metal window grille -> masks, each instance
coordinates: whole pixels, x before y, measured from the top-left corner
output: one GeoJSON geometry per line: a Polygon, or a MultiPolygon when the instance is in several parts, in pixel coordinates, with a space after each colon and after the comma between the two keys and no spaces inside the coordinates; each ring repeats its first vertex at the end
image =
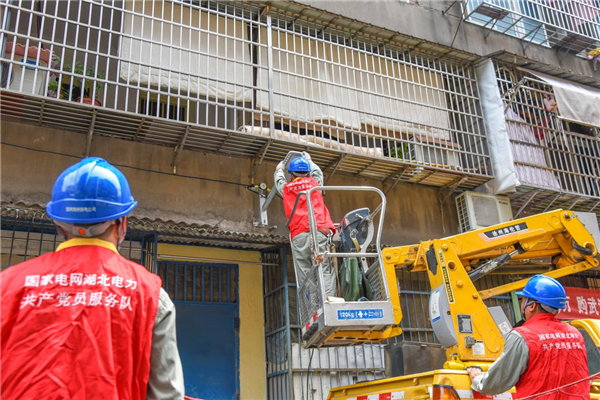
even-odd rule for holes
{"type": "Polygon", "coordinates": [[[317,399],[326,398],[330,388],[353,384],[362,381],[385,378],[383,344],[363,344],[355,346],[336,347],[307,350],[303,348],[300,342],[301,335],[300,308],[297,299],[298,290],[295,280],[293,261],[290,256],[288,263],[288,276],[292,276],[289,288],[290,301],[291,339],[291,346],[292,360],[291,373],[293,388],[292,399],[317,399]]]}
{"type": "Polygon", "coordinates": [[[511,195],[511,204],[516,207],[529,204],[533,211],[541,212],[558,207],[583,211],[597,211],[600,203],[600,127],[581,125],[561,119],[552,107],[554,96],[552,86],[525,72],[501,63],[496,63],[497,83],[504,100],[506,122],[517,175],[521,184],[516,195],[511,195]]]}
{"type": "Polygon", "coordinates": [[[370,380],[384,377],[383,350],[380,345],[365,345],[314,350],[304,350],[298,341],[301,334],[298,318],[299,311],[296,299],[296,286],[292,261],[286,248],[272,252],[263,253],[263,283],[265,302],[265,336],[267,359],[267,399],[314,399],[325,398],[330,388],[353,383],[362,380],[370,380]]]}
{"type": "MultiPolygon", "coordinates": [[[[288,258],[285,249],[274,253],[263,253],[263,261],[267,264],[263,268],[263,284],[265,300],[265,337],[267,353],[267,391],[269,399],[315,399],[326,398],[330,388],[353,384],[362,381],[385,378],[385,361],[384,350],[387,343],[305,350],[300,344],[301,330],[298,320],[299,311],[296,299],[296,287],[292,261],[288,258]]],[[[428,316],[430,288],[426,275],[422,273],[410,273],[406,271],[397,271],[403,317],[401,324],[404,334],[389,341],[391,343],[402,341],[429,343],[437,343],[428,316]]],[[[501,306],[510,321],[514,323],[515,319],[511,295],[493,297],[485,302],[489,306],[501,306]]],[[[481,290],[502,285],[511,281],[510,275],[490,275],[476,282],[476,287],[481,290]]]]}
{"type": "Polygon", "coordinates": [[[3,119],[53,126],[83,132],[197,150],[233,154],[275,161],[291,148],[319,148],[318,161],[325,166],[341,161],[337,171],[382,179],[395,179],[443,187],[455,180],[457,173],[471,177],[461,184],[473,188],[492,178],[476,83],[471,65],[463,61],[409,49],[386,40],[279,10],[258,2],[180,1],[164,0],[151,2],[91,1],[70,2],[17,0],[0,3],[3,119]]]}
{"type": "MultiPolygon", "coordinates": [[[[401,270],[398,274],[403,319],[401,325],[403,332],[401,336],[393,339],[395,342],[400,340],[414,342],[437,343],[429,319],[429,297],[431,290],[427,277],[425,273],[411,273],[401,270]]],[[[512,299],[510,295],[503,295],[494,297],[486,300],[486,306],[491,307],[499,306],[502,307],[507,317],[513,324],[516,322],[514,312],[512,305],[512,299]]],[[[489,275],[474,283],[478,290],[483,290],[509,283],[512,281],[509,275],[489,275]]]]}
{"type": "MultiPolygon", "coordinates": [[[[5,206],[1,208],[1,268],[4,269],[55,250],[61,242],[56,233],[56,229],[53,223],[44,212],[5,206]]],[[[156,233],[128,231],[120,250],[121,255],[144,266],[150,271],[154,271],[156,260],[156,233]]]]}
{"type": "Polygon", "coordinates": [[[153,115],[157,115],[162,118],[166,118],[177,121],[185,121],[186,111],[186,107],[179,107],[175,104],[168,104],[165,102],[160,102],[160,103],[156,100],[152,100],[140,99],[140,110],[147,110],[153,115]]]}
{"type": "Polygon", "coordinates": [[[262,260],[265,264],[263,268],[263,283],[266,357],[267,399],[286,399],[291,398],[292,384],[291,377],[291,366],[292,362],[290,328],[290,299],[288,275],[286,248],[279,250],[263,253],[262,260]]]}
{"type": "Polygon", "coordinates": [[[600,273],[597,271],[587,271],[585,273],[563,277],[558,280],[565,286],[582,288],[589,289],[600,290],[600,273]]]}
{"type": "Polygon", "coordinates": [[[594,0],[568,0],[551,2],[544,0],[524,0],[520,1],[500,0],[463,0],[463,13],[466,20],[503,33],[521,38],[526,41],[557,49],[564,49],[585,58],[593,58],[594,52],[600,45],[600,5],[594,0]]]}
{"type": "Polygon", "coordinates": [[[189,262],[165,261],[160,260],[158,264],[157,274],[161,277],[163,287],[173,301],[178,302],[194,302],[216,304],[228,304],[237,303],[238,289],[238,269],[237,265],[208,264],[189,262]]]}

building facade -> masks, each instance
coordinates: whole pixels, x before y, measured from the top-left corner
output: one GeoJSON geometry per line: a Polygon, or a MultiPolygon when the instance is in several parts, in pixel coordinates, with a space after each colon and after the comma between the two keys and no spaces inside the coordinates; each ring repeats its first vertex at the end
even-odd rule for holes
{"type": "MultiPolygon", "coordinates": [[[[383,244],[400,245],[459,233],[462,223],[453,198],[461,192],[475,190],[509,197],[514,217],[560,208],[600,214],[600,4],[595,0],[509,2],[501,0],[341,2],[314,1],[274,2],[162,0],[158,1],[0,1],[2,167],[2,269],[54,249],[58,240],[44,211],[55,178],[62,170],[84,156],[101,156],[120,168],[128,178],[139,205],[131,217],[131,231],[121,252],[159,275],[177,307],[179,343],[189,395],[208,398],[275,399],[326,398],[328,388],[386,376],[384,345],[368,345],[307,351],[300,346],[295,281],[281,201],[276,198],[265,213],[262,209],[276,164],[290,151],[308,151],[323,170],[327,185],[373,185],[387,194],[383,244]]],[[[427,317],[428,286],[424,277],[403,272],[398,276],[404,316],[402,341],[436,342],[427,317]]],[[[352,209],[373,205],[375,200],[366,195],[338,195],[330,191],[325,198],[335,223],[352,209]]],[[[511,296],[491,299],[515,319],[511,296]]],[[[594,273],[571,280],[572,285],[594,288],[594,273]]],[[[487,277],[480,285],[497,285],[512,278],[506,274],[487,277]]]]}

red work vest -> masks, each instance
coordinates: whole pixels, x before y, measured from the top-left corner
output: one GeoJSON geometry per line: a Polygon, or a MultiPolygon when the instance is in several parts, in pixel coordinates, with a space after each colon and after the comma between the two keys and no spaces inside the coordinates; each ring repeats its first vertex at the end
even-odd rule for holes
{"type": "MultiPolygon", "coordinates": [[[[577,329],[556,319],[554,315],[547,313],[542,313],[535,315],[522,326],[515,328],[525,339],[529,348],[529,360],[527,369],[515,386],[519,398],[525,397],[559,387],[579,380],[589,376],[585,343],[583,337],[577,329]]],[[[581,400],[590,398],[590,382],[587,380],[581,383],[547,396],[538,397],[534,400],[581,400]]]]}
{"type": "MultiPolygon", "coordinates": [[[[283,198],[285,214],[288,221],[299,193],[320,185],[313,177],[304,177],[298,178],[286,184],[283,190],[283,198]]],[[[325,205],[321,191],[314,191],[311,196],[312,205],[318,230],[329,230],[336,231],[329,212],[325,205]]],[[[303,195],[299,200],[292,220],[289,225],[290,233],[292,240],[298,233],[310,232],[306,196],[303,195]]]]}
{"type": "Polygon", "coordinates": [[[1,322],[1,360],[2,372],[0,384],[2,399],[145,399],[150,370],[150,358],[153,328],[156,315],[161,284],[160,278],[121,256],[112,244],[98,239],[72,239],[60,245],[56,251],[8,268],[0,274],[2,307],[1,322]]]}

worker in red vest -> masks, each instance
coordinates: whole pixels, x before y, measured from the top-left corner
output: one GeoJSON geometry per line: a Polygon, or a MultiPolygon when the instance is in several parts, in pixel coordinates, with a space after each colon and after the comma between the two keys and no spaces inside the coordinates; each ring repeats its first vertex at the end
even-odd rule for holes
{"type": "MultiPolygon", "coordinates": [[[[292,180],[288,182],[284,173],[285,163],[281,162],[277,167],[274,176],[276,188],[283,198],[285,214],[288,221],[299,193],[310,189],[314,187],[323,185],[323,174],[321,170],[311,159],[309,153],[303,152],[301,157],[292,160],[288,168],[288,172],[292,176],[292,180]]],[[[305,280],[313,265],[312,255],[313,241],[310,232],[309,219],[306,196],[301,196],[289,226],[293,258],[299,286],[301,286],[305,280]]],[[[320,191],[314,191],[311,196],[311,201],[316,223],[318,246],[319,253],[325,252],[329,235],[335,231],[331,217],[320,191]]],[[[337,290],[336,277],[329,259],[325,258],[322,264],[325,292],[326,296],[336,296],[337,290]]]]}
{"type": "Polygon", "coordinates": [[[174,305],[162,288],[160,278],[140,265],[122,257],[117,251],[126,234],[128,213],[137,206],[125,176],[105,160],[98,158],[86,158],[65,170],[56,181],[47,212],[56,224],[59,235],[67,238],[55,251],[10,267],[1,273],[1,373],[0,387],[3,400],[45,399],[184,399],[183,374],[176,341],[174,305]]]}
{"type": "Polygon", "coordinates": [[[543,275],[536,275],[528,281],[522,292],[516,292],[522,299],[521,304],[524,324],[514,329],[507,335],[503,354],[492,364],[486,374],[475,368],[468,369],[472,382],[472,388],[480,393],[493,395],[502,393],[515,386],[518,398],[524,398],[582,380],[582,382],[545,396],[534,398],[538,400],[553,400],[590,399],[590,383],[588,370],[587,355],[584,338],[576,328],[560,321],[556,317],[558,310],[566,308],[566,292],[560,283],[554,279],[543,275]]]}

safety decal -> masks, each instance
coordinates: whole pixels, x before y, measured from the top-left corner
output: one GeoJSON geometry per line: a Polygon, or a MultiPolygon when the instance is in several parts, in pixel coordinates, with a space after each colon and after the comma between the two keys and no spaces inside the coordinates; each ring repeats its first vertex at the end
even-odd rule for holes
{"type": "Polygon", "coordinates": [[[473,345],[472,349],[474,357],[475,356],[484,356],[486,355],[485,350],[485,346],[483,341],[478,341],[473,345]]]}
{"type": "Polygon", "coordinates": [[[384,314],[383,309],[371,309],[367,310],[337,310],[337,320],[372,319],[376,319],[383,318],[384,314]]]}
{"type": "Polygon", "coordinates": [[[448,300],[450,304],[455,303],[452,286],[450,280],[449,275],[447,269],[446,262],[443,250],[439,248],[438,252],[438,256],[440,263],[442,273],[446,289],[448,300]]]}
{"type": "Polygon", "coordinates": [[[430,315],[431,321],[432,323],[438,321],[441,317],[439,301],[440,299],[440,289],[435,289],[431,294],[429,303],[430,307],[430,315]]]}
{"type": "Polygon", "coordinates": [[[499,329],[504,336],[512,330],[512,328],[506,321],[502,321],[498,326],[499,329]]]}
{"type": "Polygon", "coordinates": [[[306,333],[310,328],[317,320],[322,314],[323,313],[323,309],[322,308],[313,314],[313,315],[305,325],[302,329],[302,334],[306,333]]]}
{"type": "Polygon", "coordinates": [[[472,334],[473,332],[472,320],[470,315],[458,314],[457,317],[457,323],[460,335],[461,334],[472,334]]]}

